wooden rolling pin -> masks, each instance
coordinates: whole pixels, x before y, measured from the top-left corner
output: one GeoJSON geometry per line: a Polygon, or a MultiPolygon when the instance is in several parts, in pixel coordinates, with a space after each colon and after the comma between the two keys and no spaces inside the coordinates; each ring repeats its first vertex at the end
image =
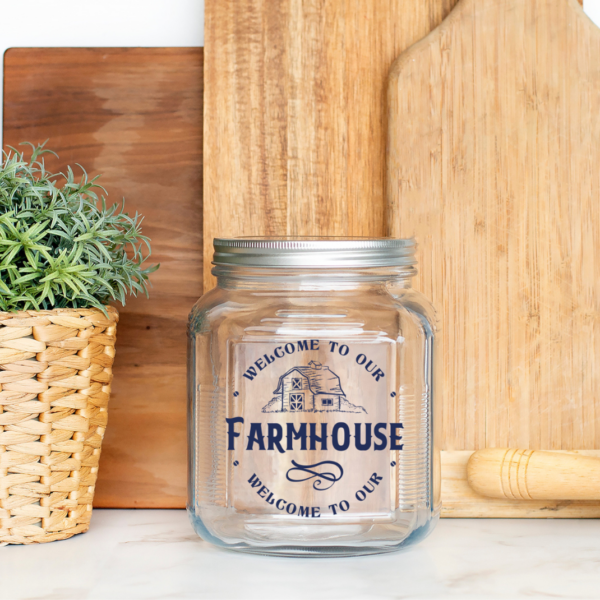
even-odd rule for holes
{"type": "Polygon", "coordinates": [[[519,500],[600,500],[600,458],[573,454],[517,449],[496,448],[476,451],[470,458],[467,467],[467,480],[472,489],[482,495],[495,498],[519,500]]]}

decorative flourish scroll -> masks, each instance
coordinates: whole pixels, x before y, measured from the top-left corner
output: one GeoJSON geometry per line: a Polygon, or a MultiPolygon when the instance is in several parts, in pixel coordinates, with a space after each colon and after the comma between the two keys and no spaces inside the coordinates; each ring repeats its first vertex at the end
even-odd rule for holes
{"type": "Polygon", "coordinates": [[[287,480],[293,482],[303,482],[315,478],[317,479],[313,482],[313,488],[318,491],[322,491],[330,489],[334,484],[342,478],[344,472],[342,466],[338,463],[334,461],[324,461],[310,465],[302,465],[293,460],[291,461],[295,468],[290,468],[286,474],[287,480]],[[325,466],[328,470],[320,472],[314,469],[325,466]],[[324,481],[330,482],[328,486],[324,481]]]}

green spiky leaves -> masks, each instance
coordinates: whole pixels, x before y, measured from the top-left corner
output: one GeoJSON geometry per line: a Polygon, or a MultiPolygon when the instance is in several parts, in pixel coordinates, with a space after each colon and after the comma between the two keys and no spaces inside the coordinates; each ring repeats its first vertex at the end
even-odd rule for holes
{"type": "Polygon", "coordinates": [[[149,239],[141,234],[142,217],[136,213],[133,218],[124,211],[124,206],[115,204],[108,208],[104,196],[98,197],[96,191],[107,192],[96,182],[98,177],[89,180],[85,171],[78,182],[70,166],[66,175],[46,173],[42,155],[52,151],[28,144],[32,149],[31,159],[26,160],[24,154],[12,148],[2,154],[0,165],[0,310],[7,311],[72,307],[77,308],[94,306],[104,311],[104,306],[113,299],[125,304],[127,294],[148,293],[148,277],[159,265],[143,268],[143,263],[151,254],[149,239]]]}

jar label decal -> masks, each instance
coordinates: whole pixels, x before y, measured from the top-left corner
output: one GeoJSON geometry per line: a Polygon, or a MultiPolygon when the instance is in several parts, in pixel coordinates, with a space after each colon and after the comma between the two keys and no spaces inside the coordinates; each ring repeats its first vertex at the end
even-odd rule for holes
{"type": "Polygon", "coordinates": [[[403,436],[404,424],[399,422],[395,380],[396,348],[390,340],[356,343],[325,339],[302,339],[273,343],[258,338],[229,343],[229,400],[225,428],[228,458],[228,503],[239,512],[258,514],[278,514],[289,517],[320,519],[353,514],[388,520],[397,505],[397,468],[404,445],[403,436]]]}

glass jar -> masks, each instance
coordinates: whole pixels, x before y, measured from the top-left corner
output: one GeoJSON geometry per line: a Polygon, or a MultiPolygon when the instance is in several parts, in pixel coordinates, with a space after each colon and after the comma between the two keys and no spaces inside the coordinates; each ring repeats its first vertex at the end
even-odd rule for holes
{"type": "Polygon", "coordinates": [[[431,530],[440,510],[440,462],[434,436],[436,383],[434,364],[435,314],[429,302],[409,285],[416,268],[413,240],[349,238],[238,238],[214,240],[217,287],[204,295],[192,309],[189,324],[189,512],[195,531],[204,539],[225,548],[262,554],[343,556],[393,551],[422,539],[431,530]]]}

